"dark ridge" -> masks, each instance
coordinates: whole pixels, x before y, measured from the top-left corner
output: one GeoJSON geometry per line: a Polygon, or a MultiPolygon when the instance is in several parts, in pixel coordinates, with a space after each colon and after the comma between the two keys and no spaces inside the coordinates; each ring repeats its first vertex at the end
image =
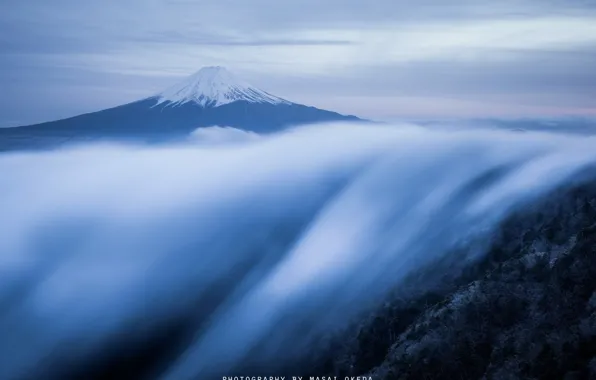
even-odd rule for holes
{"type": "MultiPolygon", "coordinates": [[[[491,240],[488,254],[479,262],[454,273],[447,272],[438,283],[420,294],[401,289],[381,307],[353,325],[343,336],[335,337],[332,347],[322,348],[316,361],[309,363],[310,372],[344,377],[369,374],[375,379],[538,379],[546,378],[569,379],[596,378],[596,229],[596,185],[591,182],[558,190],[536,203],[514,214],[505,221],[491,240]]],[[[427,268],[418,275],[423,280],[445,271],[447,267],[436,262],[437,268],[427,268]]]]}

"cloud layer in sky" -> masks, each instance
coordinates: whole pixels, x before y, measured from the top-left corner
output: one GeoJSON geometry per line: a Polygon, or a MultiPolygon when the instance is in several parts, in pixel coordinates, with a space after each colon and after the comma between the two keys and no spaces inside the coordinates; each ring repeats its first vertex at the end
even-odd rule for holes
{"type": "Polygon", "coordinates": [[[69,0],[4,0],[0,5],[0,80],[4,88],[0,102],[0,127],[63,117],[116,105],[150,95],[206,65],[224,65],[257,86],[291,100],[378,119],[413,117],[596,115],[596,2],[578,0],[430,1],[374,0],[368,1],[340,0],[252,0],[191,1],[187,0],[111,0],[92,2],[69,0]]]}

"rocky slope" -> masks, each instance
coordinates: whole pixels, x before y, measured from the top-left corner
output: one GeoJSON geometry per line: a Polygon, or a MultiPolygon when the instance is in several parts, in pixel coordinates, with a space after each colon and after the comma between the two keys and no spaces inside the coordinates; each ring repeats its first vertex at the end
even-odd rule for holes
{"type": "Polygon", "coordinates": [[[596,184],[583,184],[559,191],[509,218],[490,242],[489,254],[481,261],[460,273],[452,274],[443,265],[420,274],[423,279],[430,273],[444,273],[439,283],[421,294],[413,295],[417,288],[401,289],[379,309],[354,326],[340,340],[329,343],[327,355],[312,362],[313,373],[326,373],[338,376],[366,375],[378,379],[577,379],[596,378],[596,223],[596,184]]]}

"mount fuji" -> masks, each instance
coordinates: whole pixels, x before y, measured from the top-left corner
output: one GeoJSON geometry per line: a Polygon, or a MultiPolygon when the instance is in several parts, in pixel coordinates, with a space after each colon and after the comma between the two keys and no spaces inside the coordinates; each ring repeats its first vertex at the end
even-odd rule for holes
{"type": "Polygon", "coordinates": [[[161,93],[157,95],[157,105],[162,104],[169,104],[175,106],[191,103],[197,104],[203,107],[217,107],[237,101],[245,101],[250,103],[277,104],[293,104],[290,102],[258,89],[246,82],[240,79],[223,67],[216,66],[214,67],[206,67],[200,70],[183,81],[173,86],[161,93]]]}
{"type": "Polygon", "coordinates": [[[179,83],[155,95],[130,103],[112,108],[55,121],[21,127],[0,129],[0,150],[6,150],[36,148],[51,148],[71,142],[106,140],[153,142],[170,141],[184,138],[197,128],[215,126],[226,126],[259,133],[273,132],[296,125],[335,121],[363,121],[362,119],[292,102],[259,89],[241,79],[223,67],[214,66],[203,68],[179,83]]]}

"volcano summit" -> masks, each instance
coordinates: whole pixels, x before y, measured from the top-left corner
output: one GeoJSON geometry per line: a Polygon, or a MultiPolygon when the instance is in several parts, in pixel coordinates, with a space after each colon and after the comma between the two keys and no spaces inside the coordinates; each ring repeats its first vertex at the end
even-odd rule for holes
{"type": "Polygon", "coordinates": [[[65,143],[89,140],[112,140],[159,141],[183,138],[197,128],[215,126],[227,126],[253,132],[266,133],[272,132],[296,125],[335,121],[358,121],[362,119],[292,102],[257,88],[239,78],[222,66],[204,67],[204,68],[169,88],[155,95],[127,104],[95,112],[55,121],[32,125],[5,129],[0,129],[0,150],[5,150],[54,147],[65,143]]]}
{"type": "Polygon", "coordinates": [[[223,67],[219,66],[203,68],[183,81],[169,88],[158,95],[157,104],[164,104],[180,105],[190,103],[194,103],[206,107],[216,107],[231,103],[238,101],[243,101],[251,103],[286,104],[293,104],[288,101],[265,92],[240,79],[223,67]]]}

